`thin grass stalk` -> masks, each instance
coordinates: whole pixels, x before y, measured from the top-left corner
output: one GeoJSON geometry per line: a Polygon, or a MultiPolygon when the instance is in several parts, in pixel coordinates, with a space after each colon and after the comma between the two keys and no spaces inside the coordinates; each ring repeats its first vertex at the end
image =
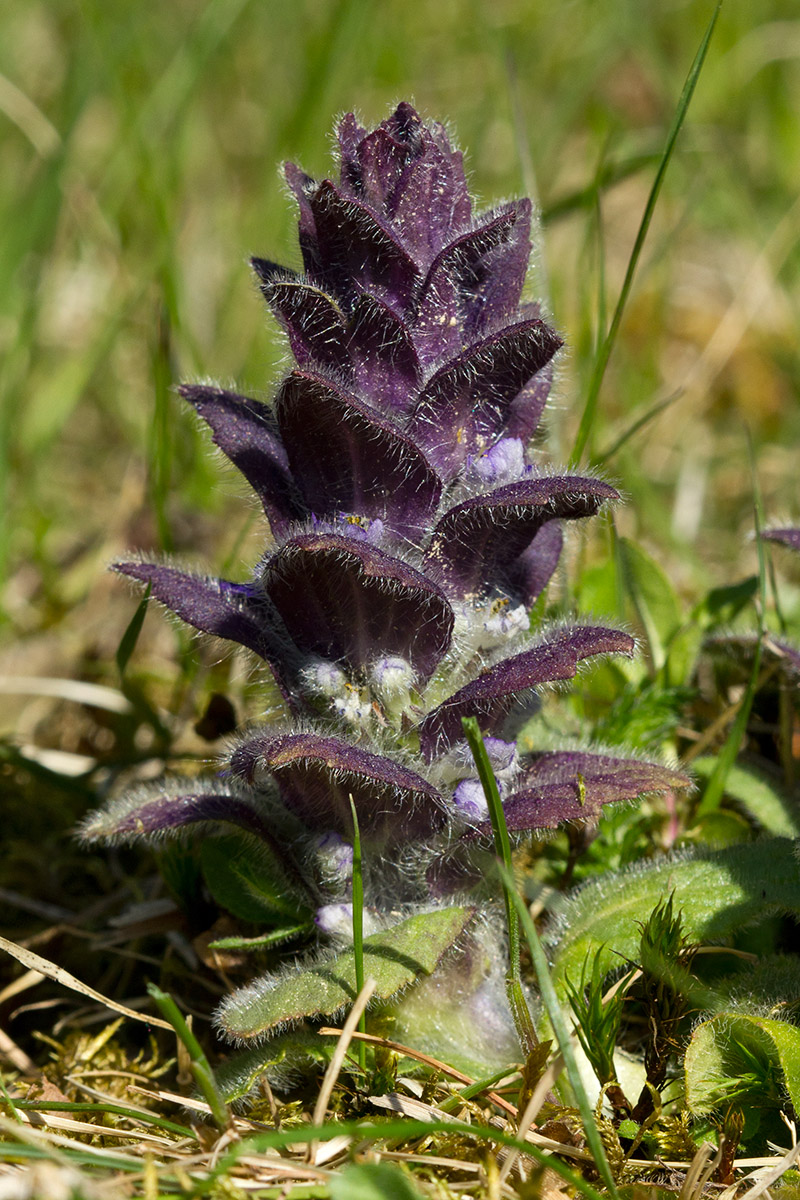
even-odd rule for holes
{"type": "MultiPolygon", "coordinates": [[[[353,945],[355,965],[356,993],[359,997],[364,989],[363,910],[363,881],[360,831],[354,799],[351,794],[350,803],[353,825],[352,912],[353,945]]],[[[360,1069],[366,1074],[366,1044],[362,1041],[358,1041],[358,1060],[360,1069]]],[[[366,1033],[366,1015],[362,1010],[357,1027],[361,1033],[366,1033]]]]}
{"type": "Polygon", "coordinates": [[[172,997],[151,981],[147,986],[150,995],[156,1003],[166,1020],[170,1023],[189,1054],[192,1073],[211,1111],[214,1121],[222,1133],[230,1127],[231,1121],[227,1106],[218,1087],[213,1071],[203,1050],[172,997]]]}
{"type": "Polygon", "coordinates": [[[618,334],[622,318],[630,293],[634,277],[667,169],[706,57],[712,35],[723,1],[718,0],[685,82],[637,234],[610,327],[596,359],[578,432],[570,460],[570,467],[576,466],[585,451],[595,419],[598,398],[610,356],[618,334]]]}
{"type": "Polygon", "coordinates": [[[503,880],[512,898],[526,935],[541,996],[565,1063],[567,1073],[583,1123],[586,1140],[594,1158],[596,1167],[613,1200],[620,1200],[619,1196],[596,1123],[593,1107],[583,1083],[576,1059],[572,1040],[550,973],[545,953],[533,922],[523,900],[513,886],[513,877],[502,862],[497,864],[503,880]]]}
{"type": "Polygon", "coordinates": [[[503,889],[509,942],[509,969],[506,981],[506,988],[513,1019],[524,1053],[528,1056],[539,1044],[522,985],[520,952],[521,948],[519,925],[514,904],[514,891],[511,846],[497,785],[476,718],[462,718],[462,726],[473,756],[488,805],[497,855],[512,880],[510,885],[503,878],[503,889]]]}

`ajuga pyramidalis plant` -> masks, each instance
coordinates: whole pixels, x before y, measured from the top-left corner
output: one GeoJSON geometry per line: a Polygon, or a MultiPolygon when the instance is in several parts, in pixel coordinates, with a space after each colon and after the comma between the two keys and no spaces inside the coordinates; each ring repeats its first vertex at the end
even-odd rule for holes
{"type": "Polygon", "coordinates": [[[573,677],[583,661],[599,654],[633,654],[630,634],[588,622],[530,629],[532,607],[553,574],[562,549],[561,523],[593,515],[618,494],[599,478],[544,470],[530,453],[562,342],[535,304],[521,300],[530,251],[531,204],[525,199],[476,214],[469,197],[462,160],[444,129],[403,104],[371,132],[349,114],[338,123],[339,179],[317,182],[289,163],[284,172],[299,209],[300,275],[257,257],[251,261],[264,298],[285,332],[296,363],[270,406],[212,385],[184,385],[180,393],[210,426],[214,442],[247,479],[263,505],[269,528],[264,556],[244,583],[193,575],[169,565],[132,559],[114,564],[195,629],[244,646],[267,666],[281,699],[281,712],[242,736],[214,777],[160,782],[116,799],[84,824],[87,839],[145,840],[200,827],[208,884],[238,916],[257,913],[278,938],[292,937],[282,969],[233,995],[220,1009],[219,1023],[232,1037],[251,1038],[339,1009],[352,993],[352,954],[341,945],[351,927],[352,801],[359,822],[363,860],[366,971],[377,978],[379,1004],[404,990],[403,1006],[430,1014],[431,1000],[419,1001],[417,977],[432,974],[470,1038],[494,1037],[499,1021],[490,979],[503,956],[483,876],[492,836],[486,803],[463,737],[462,717],[478,717],[513,836],[595,818],[603,805],[686,782],[662,765],[573,749],[520,757],[513,739],[514,720],[536,703],[536,688],[573,677]]]}

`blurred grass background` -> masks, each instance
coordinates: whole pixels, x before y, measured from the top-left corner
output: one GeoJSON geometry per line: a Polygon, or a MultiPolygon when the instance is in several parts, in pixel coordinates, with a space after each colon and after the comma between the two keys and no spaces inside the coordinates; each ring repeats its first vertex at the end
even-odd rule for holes
{"type": "MultiPolygon", "coordinates": [[[[554,457],[566,459],[573,443],[597,344],[609,320],[680,89],[713,8],[711,0],[413,0],[174,0],[155,6],[123,0],[4,0],[0,22],[0,351],[2,382],[0,429],[0,672],[116,681],[112,658],[134,606],[129,593],[104,571],[107,561],[128,547],[166,551],[220,568],[256,557],[262,533],[255,511],[171,390],[178,381],[207,377],[267,399],[286,365],[286,350],[256,293],[246,261],[252,252],[298,266],[294,218],[276,167],[289,156],[316,176],[330,171],[330,135],[335,115],[352,108],[374,124],[402,97],[449,123],[466,152],[473,189],[486,205],[512,195],[534,193],[543,213],[543,234],[531,284],[568,340],[548,432],[554,457]]],[[[588,455],[630,499],[618,523],[658,559],[687,598],[750,568],[751,489],[744,424],[753,431],[767,515],[800,517],[797,318],[800,301],[800,25],[795,0],[727,0],[670,170],[604,386],[588,455]],[[659,415],[609,457],[608,450],[653,404],[672,399],[659,415]]],[[[80,735],[53,723],[53,713],[5,697],[0,730],[28,740],[80,750],[80,735]]],[[[185,674],[187,637],[155,617],[145,627],[151,672],[173,681],[185,674]]]]}

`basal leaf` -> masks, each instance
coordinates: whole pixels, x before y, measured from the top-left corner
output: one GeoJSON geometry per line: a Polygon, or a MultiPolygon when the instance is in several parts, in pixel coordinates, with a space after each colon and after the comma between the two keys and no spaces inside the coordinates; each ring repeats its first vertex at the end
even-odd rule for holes
{"type": "MultiPolygon", "coordinates": [[[[351,949],[340,955],[277,980],[267,977],[229,997],[223,1004],[219,1014],[222,1027],[235,1038],[249,1038],[265,1033],[286,1022],[332,1014],[354,1000],[356,993],[355,955],[351,949]]],[[[364,978],[373,978],[377,983],[375,999],[386,1000],[413,982],[419,974],[431,974],[447,950],[453,945],[474,913],[474,908],[452,907],[417,915],[363,940],[364,978]]]]}
{"type": "Polygon", "coordinates": [[[693,1033],[684,1061],[687,1108],[697,1116],[708,1116],[717,1108],[727,1108],[733,1103],[743,1107],[782,1107],[787,1095],[795,1111],[800,1111],[800,1028],[783,1021],[723,1011],[698,1025],[693,1033]]]}
{"type": "Polygon", "coordinates": [[[294,1081],[314,1068],[327,1065],[336,1039],[321,1038],[309,1030],[300,1028],[272,1037],[266,1045],[249,1046],[215,1066],[215,1077],[220,1091],[228,1104],[248,1097],[262,1077],[266,1076],[271,1084],[279,1090],[284,1082],[294,1081]]]}
{"type": "Polygon", "coordinates": [[[565,899],[554,912],[555,919],[548,936],[554,959],[553,972],[556,983],[562,987],[565,975],[578,979],[584,962],[599,952],[604,971],[635,957],[640,937],[639,922],[664,898],[674,891],[674,908],[682,912],[684,933],[689,941],[724,940],[741,927],[777,910],[800,915],[800,867],[792,839],[771,838],[712,851],[699,850],[634,867],[611,877],[607,875],[591,881],[565,899]]]}

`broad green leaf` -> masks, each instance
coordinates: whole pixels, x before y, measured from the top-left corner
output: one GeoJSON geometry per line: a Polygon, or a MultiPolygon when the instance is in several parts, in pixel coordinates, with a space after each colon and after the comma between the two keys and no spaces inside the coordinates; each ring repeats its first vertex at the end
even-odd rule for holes
{"type": "Polygon", "coordinates": [[[675,891],[674,907],[682,912],[685,934],[690,941],[725,940],[742,927],[778,910],[800,915],[800,865],[792,839],[771,838],[710,851],[698,850],[630,868],[616,875],[597,877],[563,900],[555,910],[548,940],[553,956],[553,976],[562,990],[565,974],[578,979],[583,963],[599,952],[605,971],[634,958],[638,946],[641,922],[660,900],[675,891]]]}
{"type": "MultiPolygon", "coordinates": [[[[258,1036],[285,1022],[332,1014],[354,1000],[356,993],[355,955],[351,949],[338,956],[286,977],[263,979],[229,997],[220,1008],[220,1023],[229,1034],[242,1038],[258,1036]]],[[[364,977],[376,980],[375,1000],[386,1000],[414,981],[418,975],[431,973],[449,948],[454,944],[473,915],[474,908],[451,907],[417,915],[363,940],[364,977]]]]}
{"type": "Polygon", "coordinates": [[[298,896],[284,869],[266,845],[246,836],[231,834],[204,840],[201,849],[202,869],[208,886],[215,900],[236,917],[249,921],[292,928],[305,921],[311,923],[312,913],[298,896]]]}
{"type": "Polygon", "coordinates": [[[416,1188],[403,1170],[389,1163],[364,1163],[347,1167],[344,1171],[333,1175],[330,1184],[330,1200],[423,1200],[422,1193],[416,1188]]]}
{"type": "Polygon", "coordinates": [[[668,645],[680,627],[682,617],[680,603],[671,582],[658,564],[637,544],[626,538],[619,538],[617,545],[618,559],[625,589],[635,609],[646,636],[652,661],[656,670],[660,670],[666,661],[668,645]]]}
{"type": "MultiPolygon", "coordinates": [[[[734,764],[728,771],[725,786],[725,793],[734,800],[738,801],[766,832],[781,837],[800,837],[800,815],[796,802],[784,794],[780,788],[753,769],[734,764]]],[[[716,760],[710,756],[697,759],[692,763],[692,770],[705,782],[709,780],[715,767],[716,760]]]]}
{"type": "Polygon", "coordinates": [[[800,1111],[800,1028],[783,1021],[735,1013],[723,1012],[702,1023],[694,1030],[684,1061],[687,1108],[697,1116],[707,1116],[718,1108],[727,1108],[733,1103],[743,1107],[780,1107],[785,1104],[787,1094],[795,1111],[800,1111]]]}

